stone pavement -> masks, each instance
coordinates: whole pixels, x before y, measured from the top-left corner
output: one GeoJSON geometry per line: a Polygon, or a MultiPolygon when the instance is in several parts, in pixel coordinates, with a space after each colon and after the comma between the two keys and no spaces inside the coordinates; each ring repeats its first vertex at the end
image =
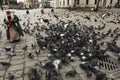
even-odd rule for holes
{"type": "MultiPolygon", "coordinates": [[[[0,40],[0,61],[7,62],[8,62],[12,65],[8,68],[7,69],[0,65],[0,80],[8,80],[8,73],[10,72],[15,75],[15,80],[29,80],[28,77],[28,72],[30,68],[35,67],[35,64],[41,61],[46,61],[47,59],[47,54],[50,52],[46,50],[42,51],[41,52],[39,56],[36,56],[34,51],[36,50],[32,49],[31,44],[36,44],[36,41],[35,36],[31,35],[25,34],[25,36],[21,38],[21,41],[17,43],[9,43],[6,38],[6,32],[3,26],[3,20],[5,13],[5,11],[3,12],[0,11],[0,30],[2,30],[3,34],[2,33],[2,38],[0,40]],[[5,47],[13,47],[15,44],[15,52],[16,56],[10,57],[7,56],[5,51],[4,48],[5,47]],[[28,58],[28,53],[30,53],[34,54],[34,59],[32,60],[28,58]],[[23,45],[24,46],[27,45],[28,47],[28,49],[26,51],[22,50],[23,45]]],[[[63,80],[95,80],[95,76],[93,75],[89,78],[86,77],[86,73],[79,67],[80,62],[81,63],[78,57],[76,57],[75,60],[75,62],[72,62],[67,65],[63,65],[63,67],[60,71],[61,75],[62,73],[63,80]],[[76,70],[78,74],[75,78],[73,77],[66,77],[65,74],[67,72],[74,69],[76,70]]],[[[95,13],[82,13],[84,12],[78,13],[75,12],[71,13],[71,14],[69,18],[65,18],[64,14],[67,14],[67,11],[61,10],[56,10],[56,12],[58,12],[63,15],[59,15],[61,16],[61,20],[63,20],[67,22],[68,20],[72,20],[74,21],[79,18],[81,23],[85,23],[87,25],[92,25],[96,26],[100,25],[100,21],[99,20],[96,24],[94,21],[91,21],[91,23],[86,20],[79,17],[77,15],[81,16],[84,15],[90,15],[92,19],[94,19],[95,15],[91,16],[95,13]]],[[[54,18],[49,16],[52,16],[47,14],[46,14],[42,16],[39,9],[33,9],[35,10],[30,10],[30,15],[28,15],[28,16],[30,20],[33,25],[31,25],[31,30],[34,26],[34,23],[37,21],[38,17],[42,17],[41,16],[53,20],[50,22],[54,23],[58,21],[54,18]]],[[[20,22],[22,26],[23,23],[23,22],[27,22],[27,18],[25,18],[25,10],[11,10],[16,12],[14,13],[19,16],[21,20],[20,22]]],[[[116,24],[108,23],[106,28],[102,31],[105,32],[110,28],[115,29],[116,27],[120,27],[119,24],[116,24]]],[[[40,68],[39,69],[41,70],[42,74],[42,79],[40,80],[45,80],[45,70],[40,68]]],[[[106,19],[102,22],[106,23],[108,20],[112,20],[114,17],[114,15],[111,15],[111,17],[106,19]]],[[[113,80],[120,80],[120,75],[119,75],[113,80]]],[[[118,45],[119,47],[120,45],[120,38],[117,43],[118,45]]],[[[108,41],[109,43],[110,39],[109,37],[104,41],[108,41]]],[[[49,10],[45,10],[47,13],[51,10],[47,9],[49,10]]],[[[112,55],[115,60],[117,58],[112,55]]],[[[25,28],[24,27],[24,26],[21,27],[25,28]]],[[[109,51],[108,53],[110,53],[109,51]]],[[[110,80],[112,80],[111,78],[110,80]]]]}

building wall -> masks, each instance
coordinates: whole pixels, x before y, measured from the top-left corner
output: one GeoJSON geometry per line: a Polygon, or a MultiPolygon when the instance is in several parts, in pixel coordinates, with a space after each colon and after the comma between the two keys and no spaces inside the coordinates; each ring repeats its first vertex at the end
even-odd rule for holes
{"type": "Polygon", "coordinates": [[[55,1],[51,0],[53,1],[50,1],[50,5],[51,7],[55,7],[55,9],[58,5],[59,7],[59,0],[55,1]]]}
{"type": "Polygon", "coordinates": [[[25,7],[28,8],[37,8],[38,6],[38,0],[25,0],[24,3],[25,7]]]}
{"type": "Polygon", "coordinates": [[[52,6],[53,6],[53,2],[56,2],[53,0],[39,0],[39,6],[42,7],[48,8],[52,6]]]}
{"type": "MultiPolygon", "coordinates": [[[[75,2],[76,5],[75,7],[96,7],[97,3],[95,5],[95,0],[88,0],[88,1],[88,4],[86,4],[86,2],[87,0],[77,0],[75,1],[75,0],[52,0],[51,3],[52,6],[55,7],[71,7],[69,6],[73,7],[75,2]],[[68,2],[68,1],[69,1],[69,5],[68,2]],[[78,3],[76,2],[79,1],[78,3]],[[53,6],[53,4],[54,4],[54,5],[53,6]],[[56,5],[55,6],[55,4],[56,4],[56,5]]],[[[107,1],[103,0],[100,0],[99,6],[102,7],[114,6],[117,2],[119,0],[112,0],[112,4],[110,4],[111,0],[105,0],[107,1]]],[[[98,3],[98,0],[97,1],[98,3]]]]}

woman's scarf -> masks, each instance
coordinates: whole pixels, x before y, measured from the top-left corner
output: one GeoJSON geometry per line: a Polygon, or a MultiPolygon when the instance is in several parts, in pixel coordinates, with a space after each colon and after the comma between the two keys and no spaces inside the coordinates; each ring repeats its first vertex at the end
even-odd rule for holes
{"type": "Polygon", "coordinates": [[[11,15],[6,15],[6,20],[8,21],[8,25],[10,28],[13,24],[13,21],[12,21],[14,18],[13,14],[9,14],[11,15]]]}

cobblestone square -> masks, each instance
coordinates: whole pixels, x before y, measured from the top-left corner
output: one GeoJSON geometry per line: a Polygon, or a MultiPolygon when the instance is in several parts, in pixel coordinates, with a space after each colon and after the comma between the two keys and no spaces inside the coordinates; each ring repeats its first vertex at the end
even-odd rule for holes
{"type": "MultiPolygon", "coordinates": [[[[8,80],[8,73],[10,73],[14,74],[15,78],[14,80],[29,80],[28,77],[28,73],[30,68],[36,67],[40,62],[45,62],[49,61],[48,57],[47,57],[50,52],[49,50],[41,50],[39,55],[37,56],[35,52],[35,50],[40,47],[38,47],[36,38],[35,33],[28,34],[24,33],[24,37],[21,37],[21,38],[20,42],[16,43],[9,43],[9,42],[6,37],[6,28],[4,28],[5,26],[3,22],[3,20],[5,17],[5,11],[0,11],[0,31],[2,31],[2,36],[0,39],[0,62],[7,62],[11,64],[10,66],[6,68],[4,65],[3,67],[0,63],[0,80],[8,80]],[[8,48],[12,47],[15,46],[15,53],[16,55],[11,57],[6,54],[5,47],[9,47],[8,48]],[[30,52],[33,56],[33,59],[30,59],[28,56],[30,52]],[[26,51],[22,49],[25,45],[27,45],[27,49],[26,51]],[[34,44],[36,45],[35,49],[32,48],[31,45],[34,44]]],[[[26,15],[26,10],[17,10],[13,9],[9,11],[12,11],[16,13],[13,13],[20,17],[20,23],[23,29],[26,27],[22,24],[24,23],[27,24],[28,19],[30,22],[30,29],[34,29],[32,28],[36,27],[36,21],[39,25],[40,28],[43,24],[44,25],[48,27],[46,23],[41,22],[40,23],[38,19],[43,18],[45,18],[50,20],[50,23],[57,23],[61,20],[65,22],[66,24],[69,20],[70,21],[76,22],[74,23],[80,22],[80,24],[84,24],[87,26],[93,26],[97,28],[102,25],[103,25],[102,23],[106,24],[106,25],[105,29],[101,30],[100,32],[106,33],[109,29],[115,30],[113,29],[119,28],[119,32],[118,32],[120,35],[120,22],[117,21],[120,21],[120,9],[112,9],[107,11],[110,12],[110,16],[109,16],[104,19],[103,19],[99,16],[107,12],[93,12],[75,11],[69,12],[68,10],[60,9],[55,9],[55,13],[60,16],[58,21],[50,12],[50,9],[45,9],[45,14],[42,15],[40,11],[40,9],[33,9],[29,10],[30,14],[26,15]],[[89,16],[91,20],[88,20],[83,17],[88,16],[89,16]],[[115,21],[116,23],[117,24],[111,23],[107,23],[110,21],[115,21]],[[66,15],[70,15],[69,16],[67,19],[66,15]],[[118,17],[119,20],[116,20],[116,17],[118,17]],[[95,19],[97,19],[97,22],[95,22],[95,19]]],[[[70,62],[70,63],[66,65],[62,65],[62,69],[60,69],[60,72],[62,76],[63,80],[95,80],[95,76],[93,73],[91,77],[87,77],[86,74],[86,72],[80,68],[79,63],[80,65],[81,61],[76,55],[75,58],[74,62],[70,62]],[[74,77],[66,77],[65,74],[71,70],[75,70],[77,71],[77,75],[74,77]]],[[[109,79],[107,80],[120,80],[120,70],[119,70],[118,70],[115,76],[115,74],[114,74],[116,71],[112,73],[108,73],[107,75],[109,79]]],[[[109,51],[107,51],[106,54],[109,54],[111,59],[115,60],[118,64],[119,65],[120,63],[120,62],[117,62],[117,55],[109,51]]],[[[45,80],[45,71],[47,71],[39,66],[37,66],[37,68],[39,68],[42,74],[40,80],[45,80]]],[[[103,42],[101,41],[107,42],[111,42],[112,38],[109,36],[104,39],[100,41],[103,42]]],[[[120,48],[120,36],[117,41],[117,44],[120,48]]],[[[46,34],[45,33],[41,31],[41,35],[46,36],[46,34]]],[[[103,49],[107,46],[103,45],[105,46],[100,48],[104,48],[103,49]]],[[[120,69],[120,66],[117,67],[120,69]]],[[[97,30],[96,31],[97,33],[97,30]]]]}

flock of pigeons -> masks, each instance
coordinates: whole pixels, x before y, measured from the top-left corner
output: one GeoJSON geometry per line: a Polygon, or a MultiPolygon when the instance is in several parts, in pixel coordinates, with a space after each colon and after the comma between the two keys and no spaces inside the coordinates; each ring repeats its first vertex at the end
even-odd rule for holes
{"type": "MultiPolygon", "coordinates": [[[[100,25],[97,27],[93,26],[89,26],[84,23],[81,23],[79,19],[76,19],[76,21],[72,21],[72,19],[71,19],[67,22],[64,21],[59,18],[63,15],[59,16],[57,14],[61,15],[59,14],[61,13],[51,13],[53,14],[53,18],[57,19],[58,22],[56,23],[51,23],[51,18],[50,20],[46,18],[39,18],[37,22],[35,24],[37,25],[32,29],[31,30],[30,25],[33,25],[29,19],[28,19],[27,23],[25,22],[24,21],[22,25],[25,26],[24,30],[23,30],[25,34],[28,34],[36,37],[37,44],[31,44],[31,47],[36,50],[35,51],[36,56],[39,56],[41,53],[42,55],[41,50],[46,50],[46,49],[50,51],[48,54],[48,59],[50,59],[46,62],[43,62],[41,61],[36,65],[42,68],[46,69],[45,78],[45,80],[63,80],[62,76],[61,75],[60,70],[62,67],[62,65],[66,65],[70,63],[75,61],[75,57],[78,57],[81,62],[79,65],[86,73],[87,78],[88,77],[91,77],[93,73],[95,74],[96,78],[96,80],[108,80],[108,78],[105,73],[101,71],[101,65],[98,61],[99,59],[104,58],[110,58],[111,56],[105,53],[108,51],[110,51],[117,56],[117,60],[120,61],[120,48],[117,44],[118,39],[119,41],[120,35],[120,28],[118,27],[115,29],[110,29],[106,32],[100,32],[103,30],[107,27],[110,27],[106,25],[108,23],[116,24],[120,24],[120,18],[119,20],[120,15],[115,15],[114,18],[116,20],[108,21],[107,23],[103,23],[105,22],[101,21],[101,25],[100,25]],[[107,42],[101,41],[107,37],[111,37],[113,39],[109,42],[107,42]],[[45,25],[40,26],[39,23],[41,22],[47,24],[45,25]],[[104,49],[100,48],[104,46],[104,45],[106,45],[106,48],[104,49]],[[48,36],[43,36],[42,33],[46,34],[48,36]],[[39,48],[35,47],[38,46],[39,48]]],[[[28,74],[29,80],[41,80],[41,76],[42,76],[36,68],[31,68],[28,74]]],[[[112,15],[114,14],[110,13],[106,13],[104,14],[99,16],[94,14],[96,17],[93,21],[97,23],[100,17],[103,20],[112,15]]],[[[76,70],[70,70],[72,71],[68,71],[65,75],[67,77],[74,77],[78,74],[76,70]]],[[[5,48],[5,49],[8,53],[9,54],[13,56],[14,50],[13,48],[5,48]]],[[[86,15],[84,16],[80,16],[81,18],[86,19],[86,21],[91,21],[91,16],[86,15]]],[[[33,53],[29,53],[27,58],[34,59],[34,55],[33,53]]],[[[6,66],[10,66],[10,63],[4,62],[0,62],[1,65],[6,66]]],[[[14,79],[14,75],[10,73],[9,74],[9,80],[13,80],[14,79]]],[[[69,16],[73,13],[67,13],[69,14],[65,14],[66,19],[67,18],[71,18],[69,16]]],[[[22,49],[26,51],[28,47],[26,44],[22,49]]],[[[43,9],[42,8],[41,12],[44,16],[45,13],[43,9]]],[[[80,15],[74,15],[76,18],[76,16],[79,17],[79,16],[80,15]]]]}

